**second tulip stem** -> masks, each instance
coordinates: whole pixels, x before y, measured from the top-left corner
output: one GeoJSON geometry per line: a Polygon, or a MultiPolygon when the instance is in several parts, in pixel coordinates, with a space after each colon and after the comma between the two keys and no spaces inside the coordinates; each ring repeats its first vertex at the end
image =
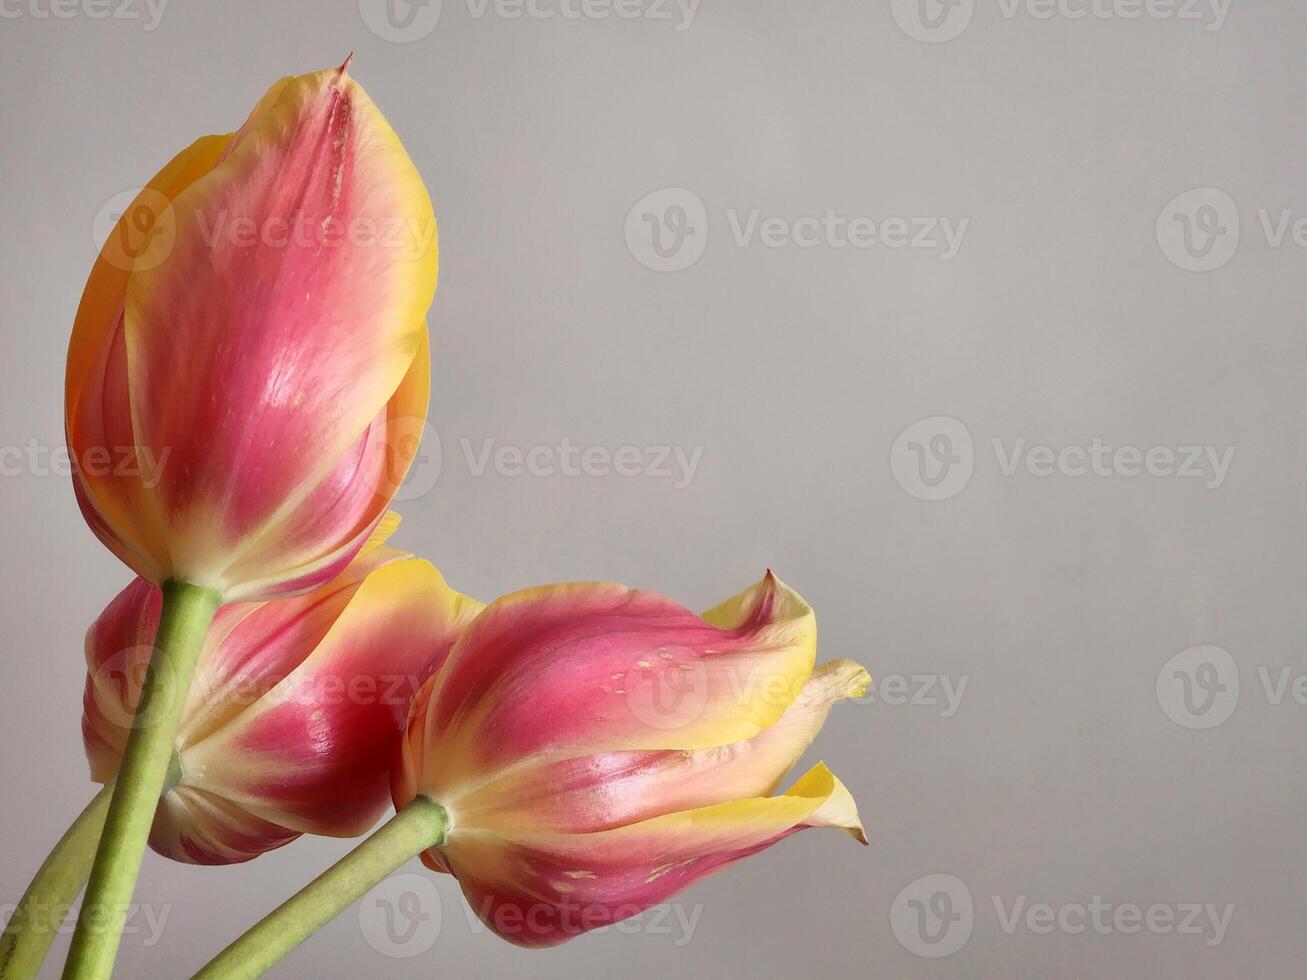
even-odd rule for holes
{"type": "Polygon", "coordinates": [[[165,582],[159,626],[134,718],[64,972],[64,980],[109,980],[148,837],[173,756],[174,740],[199,654],[221,598],[216,591],[180,582],[165,582]]]}
{"type": "Polygon", "coordinates": [[[72,905],[85,884],[102,830],[112,791],[112,785],[102,788],[60,839],[48,856],[12,914],[0,940],[0,980],[31,980],[36,977],[48,950],[72,905]]]}
{"type": "Polygon", "coordinates": [[[259,922],[194,975],[193,980],[251,980],[261,976],[281,959],[408,860],[443,841],[448,825],[445,809],[421,795],[347,855],[259,922]]]}

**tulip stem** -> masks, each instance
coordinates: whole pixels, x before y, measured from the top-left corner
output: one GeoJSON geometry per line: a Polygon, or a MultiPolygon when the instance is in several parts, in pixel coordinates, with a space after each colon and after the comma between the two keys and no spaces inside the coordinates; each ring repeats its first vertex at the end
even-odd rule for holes
{"type": "Polygon", "coordinates": [[[0,980],[30,980],[36,976],[54,939],[87,879],[104,823],[112,792],[112,783],[103,787],[70,826],[54,847],[38,871],[12,914],[0,940],[0,980]]]}
{"type": "Polygon", "coordinates": [[[108,980],[111,974],[158,801],[170,769],[176,732],[201,648],[221,598],[215,590],[171,580],[163,585],[162,609],[154,647],[109,807],[63,976],[65,980],[108,980]]]}
{"type": "Polygon", "coordinates": [[[449,823],[443,807],[423,797],[418,797],[346,856],[256,924],[195,974],[191,980],[251,980],[260,976],[407,861],[443,841],[449,823]]]}

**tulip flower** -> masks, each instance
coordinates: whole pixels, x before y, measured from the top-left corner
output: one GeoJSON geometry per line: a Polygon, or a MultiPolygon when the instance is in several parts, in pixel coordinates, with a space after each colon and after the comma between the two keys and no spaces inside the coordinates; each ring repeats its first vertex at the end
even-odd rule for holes
{"type": "Polygon", "coordinates": [[[344,67],[277,81],[235,134],[201,137],[160,170],[122,215],[96,261],[76,316],[67,365],[66,424],[78,500],[92,529],[118,557],[150,582],[180,581],[213,589],[231,602],[305,591],[334,577],[370,535],[413,457],[429,391],[426,314],[435,284],[437,261],[434,217],[421,178],[380,112],[344,67]]]}
{"type": "Polygon", "coordinates": [[[133,727],[83,906],[100,925],[78,925],[66,975],[72,980],[104,980],[109,974],[200,645],[218,605],[299,594],[331,580],[345,567],[379,523],[416,452],[430,385],[425,319],[438,270],[434,218],[422,180],[383,116],[346,70],[342,67],[281,80],[269,89],[236,133],[199,138],[157,173],[118,220],[92,269],[74,324],[66,370],[65,422],[78,504],[95,535],[141,577],[163,588],[158,638],[139,703],[156,715],[156,724],[133,727]]]}
{"type": "Polygon", "coordinates": [[[606,584],[551,585],[506,596],[489,605],[457,641],[446,663],[415,698],[392,780],[397,816],[343,861],[270,915],[196,976],[207,980],[260,973],[337,911],[418,850],[429,867],[454,874],[476,913],[495,933],[521,946],[549,946],[633,915],[807,827],[835,827],[866,844],[852,796],[824,765],[817,764],[782,794],[775,790],[817,734],[836,701],[863,695],[870,679],[863,667],[843,659],[815,666],[815,617],[805,601],[769,573],[761,582],[700,616],[657,594],[606,584]]]}
{"type": "MultiPolygon", "coordinates": [[[[305,834],[356,837],[374,824],[390,804],[388,767],[414,695],[444,660],[457,637],[483,605],[452,590],[430,563],[383,544],[399,520],[391,517],[338,578],[308,594],[280,601],[229,604],[218,612],[205,643],[174,743],[174,777],[155,814],[150,843],[159,854],[187,863],[227,864],[245,861],[305,834]]],[[[93,781],[109,784],[117,775],[159,615],[160,591],[139,578],[114,599],[87,633],[88,672],[82,729],[93,781]]]]}
{"type": "MultiPolygon", "coordinates": [[[[450,589],[433,565],[383,543],[399,521],[392,515],[339,577],[308,594],[278,601],[232,604],[221,609],[209,631],[173,746],[172,777],[155,811],[150,842],[156,852],[184,863],[227,864],[246,861],[305,834],[357,837],[375,823],[390,803],[389,767],[414,694],[445,659],[455,640],[484,605],[450,589]]],[[[88,668],[82,728],[93,780],[110,786],[118,773],[131,725],[141,723],[135,704],[159,620],[160,589],[139,577],[113,600],[87,632],[86,649],[88,668]]],[[[40,895],[47,908],[66,907],[87,877],[93,852],[83,844],[61,864],[69,892],[40,895]]],[[[27,940],[33,972],[59,924],[56,920],[27,940]]],[[[98,824],[104,817],[102,805],[87,819],[98,824]]]]}

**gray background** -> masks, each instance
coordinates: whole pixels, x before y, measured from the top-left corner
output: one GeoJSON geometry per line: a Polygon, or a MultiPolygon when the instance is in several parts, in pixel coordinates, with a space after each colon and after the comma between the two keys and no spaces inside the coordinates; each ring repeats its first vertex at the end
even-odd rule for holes
{"type": "MultiPolygon", "coordinates": [[[[453,881],[437,881],[443,928],[425,954],[391,958],[353,908],[273,971],[277,977],[790,977],[1285,977],[1302,972],[1306,707],[1263,689],[1304,662],[1304,248],[1268,239],[1258,212],[1304,214],[1304,11],[1272,0],[1235,0],[1221,26],[1204,2],[1198,18],[1037,16],[1008,0],[963,2],[927,41],[909,36],[887,2],[716,0],[682,29],[660,19],[506,17],[449,0],[429,34],[388,42],[369,29],[357,3],[170,2],[153,31],[143,18],[42,17],[47,0],[8,0],[0,26],[3,391],[0,440],[9,451],[0,488],[5,653],[0,675],[0,900],[14,901],[61,828],[90,796],[79,735],[82,631],[128,576],[81,524],[68,483],[22,448],[60,445],[64,345],[95,246],[96,214],[197,134],[234,128],[272,79],[355,58],[353,72],[387,114],[428,182],[440,222],[442,277],[433,312],[433,426],[442,443],[411,483],[399,542],[435,560],[456,586],[484,598],[537,582],[597,577],[656,588],[700,609],[775,569],[818,609],[824,657],[857,657],[881,680],[929,674],[935,704],[876,699],[836,710],[816,749],[856,794],[873,845],[865,852],[833,832],[806,832],[679,897],[692,932],[671,917],[542,952],[521,951],[471,927],[453,881]],[[755,209],[762,215],[969,218],[956,258],[925,248],[737,245],[730,218],[755,209]],[[991,442],[1053,446],[1235,447],[1224,481],[1154,474],[1005,473],[991,442]],[[577,446],[703,448],[688,487],[667,476],[476,474],[466,458],[485,446],[555,446],[565,437],[577,446]],[[655,272],[626,215],[647,193],[685,188],[704,201],[707,250],[683,271],[655,272]],[[1234,905],[1224,935],[1073,927],[1094,895],[1114,906],[1234,905]],[[936,944],[919,940],[912,897],[955,875],[975,904],[936,944]],[[1223,230],[1206,271],[1190,271],[1170,232],[1214,214],[1223,230]],[[1064,913],[1048,934],[1002,920],[1021,899],[1064,913]],[[921,500],[911,440],[950,451],[924,459],[947,499],[921,500]],[[896,442],[914,421],[944,416],[964,424],[975,451],[931,421],[896,442]],[[1201,680],[1222,683],[1185,707],[1175,669],[1201,680]],[[952,713],[939,692],[968,683],[952,713]],[[1196,186],[1219,194],[1167,203],[1196,186]]],[[[137,895],[167,917],[161,938],[126,937],[121,976],[182,976],[349,845],[306,838],[243,867],[205,870],[148,858],[137,895]]]]}

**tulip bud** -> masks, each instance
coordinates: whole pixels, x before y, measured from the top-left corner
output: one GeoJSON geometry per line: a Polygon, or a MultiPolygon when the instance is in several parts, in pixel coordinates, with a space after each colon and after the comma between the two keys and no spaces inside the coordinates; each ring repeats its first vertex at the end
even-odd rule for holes
{"type": "Polygon", "coordinates": [[[66,427],[79,505],[96,536],[139,575],[156,584],[172,579],[216,590],[227,601],[261,599],[308,590],[338,575],[375,528],[414,457],[426,409],[430,373],[425,318],[435,284],[437,261],[434,215],[421,178],[383,116],[343,66],[274,83],[236,134],[202,137],[179,154],[144,188],[113,229],[92,270],[76,316],[67,362],[66,427]]]}
{"type": "MultiPolygon", "coordinates": [[[[339,577],[310,593],[274,602],[231,604],[220,610],[208,634],[175,741],[175,773],[156,813],[149,843],[160,854],[189,863],[228,864],[247,860],[307,833],[343,837],[360,835],[382,815],[389,802],[387,773],[414,693],[446,657],[454,641],[483,605],[450,589],[433,565],[382,543],[398,522],[392,515],[339,577]]],[[[160,589],[139,578],[115,598],[87,633],[88,669],[82,731],[94,781],[107,782],[116,776],[131,725],[152,723],[136,715],[136,701],[159,619],[160,589]]]]}
{"type": "Polygon", "coordinates": [[[770,574],[756,585],[700,617],[658,594],[606,584],[558,585],[520,592],[494,601],[462,635],[441,671],[425,684],[414,702],[392,787],[398,811],[420,795],[442,805],[450,826],[442,843],[422,855],[429,867],[456,875],[473,909],[492,930],[521,946],[548,946],[631,916],[805,827],[838,827],[866,844],[852,796],[820,763],[782,795],[771,794],[815,737],[835,701],[863,694],[870,680],[864,668],[846,660],[815,666],[815,617],[805,600],[770,574]]]}

